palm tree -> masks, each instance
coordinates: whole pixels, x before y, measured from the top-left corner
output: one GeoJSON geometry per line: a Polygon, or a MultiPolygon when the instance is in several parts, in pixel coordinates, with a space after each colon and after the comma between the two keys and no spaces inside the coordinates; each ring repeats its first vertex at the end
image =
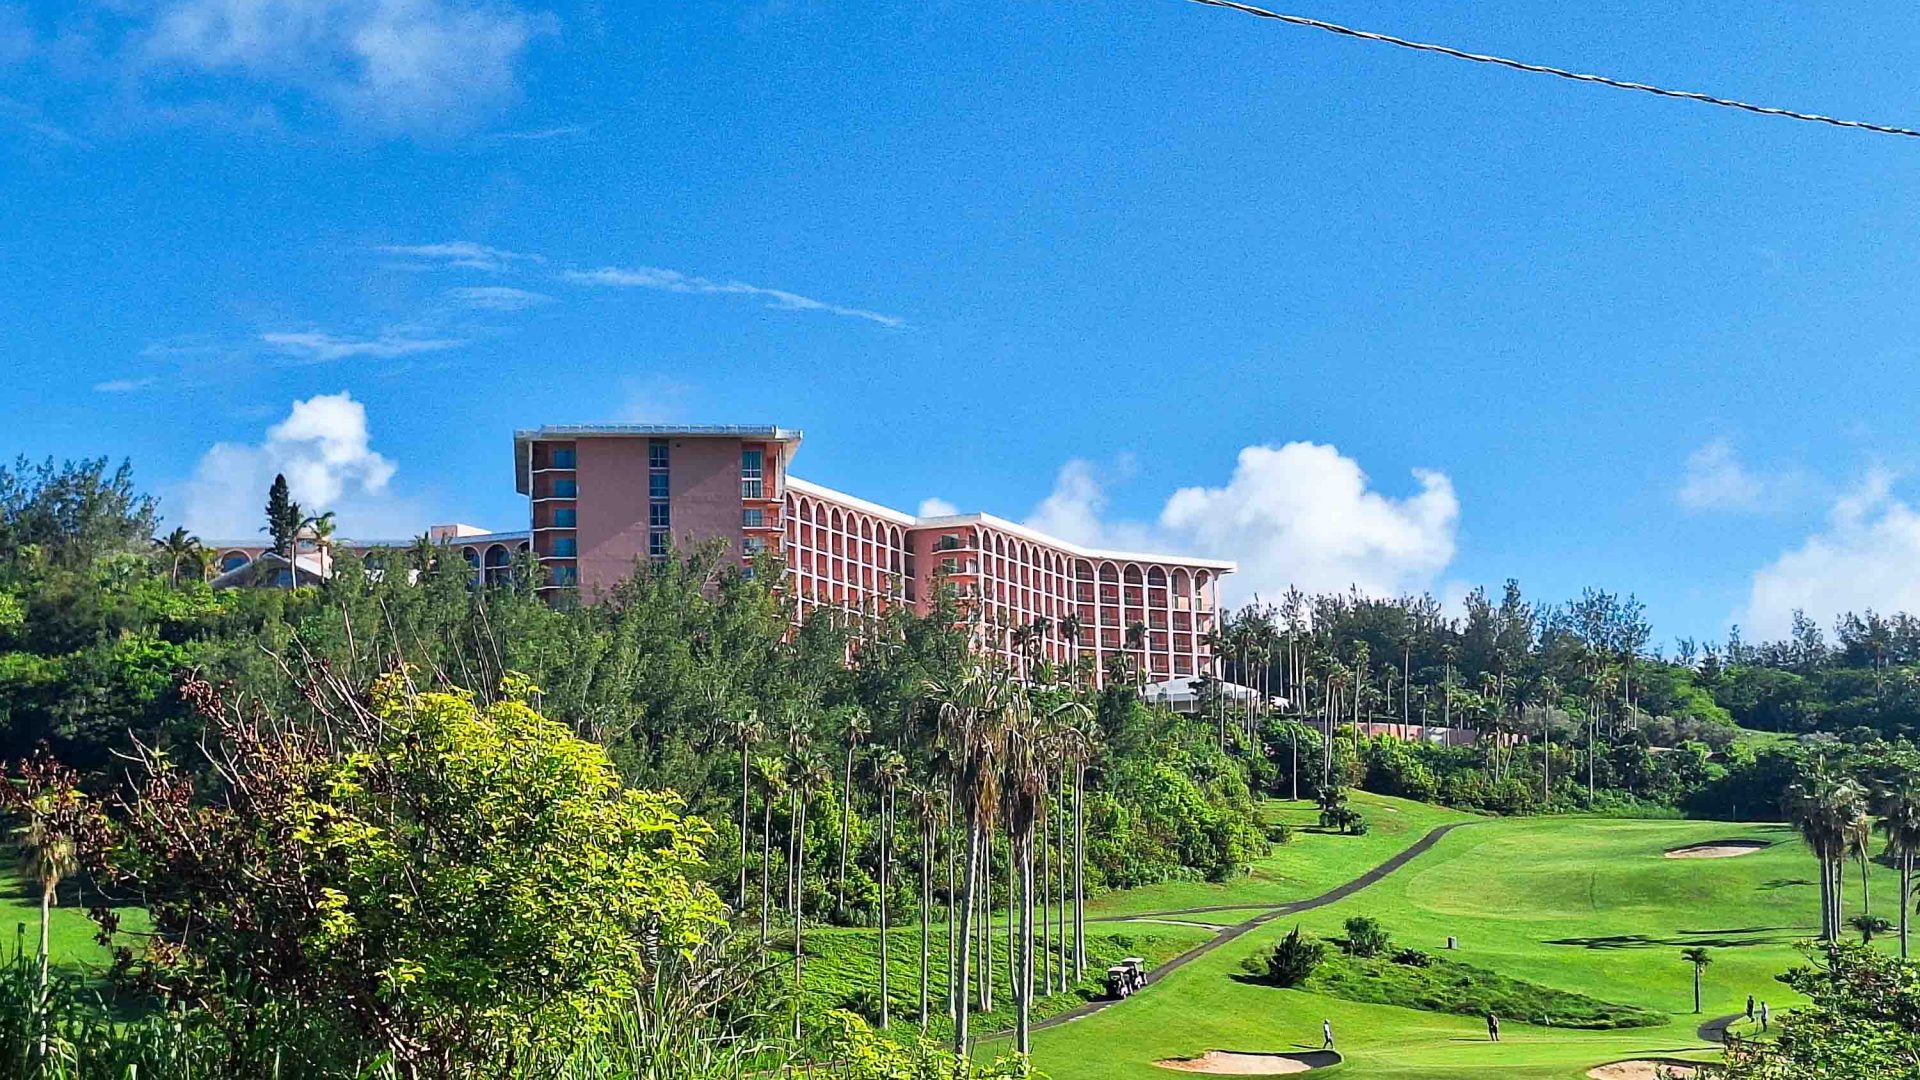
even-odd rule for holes
{"type": "Polygon", "coordinates": [[[837,711],[838,726],[846,742],[846,753],[843,784],[843,801],[839,845],[835,914],[845,920],[845,889],[851,809],[853,763],[856,749],[865,735],[871,731],[871,725],[865,713],[857,706],[847,706],[837,711]]]}
{"type": "Polygon", "coordinates": [[[764,727],[761,723],[757,711],[749,707],[735,712],[733,716],[733,733],[738,744],[740,755],[740,800],[739,823],[740,832],[739,875],[736,911],[744,913],[746,906],[748,865],[747,850],[749,795],[749,777],[752,748],[764,735],[764,727]]]}
{"type": "Polygon", "coordinates": [[[960,944],[955,1024],[955,1051],[963,1055],[969,1052],[969,1017],[972,944],[981,877],[983,841],[993,824],[998,804],[1003,729],[1015,692],[1005,674],[976,662],[967,663],[953,678],[929,680],[923,687],[923,697],[936,711],[938,736],[952,765],[955,800],[960,809],[966,836],[959,932],[960,944]]]}
{"type": "Polygon", "coordinates": [[[909,806],[920,831],[921,848],[920,871],[921,882],[920,897],[919,999],[919,1026],[922,1033],[926,1031],[929,1019],[930,920],[932,905],[932,864],[934,852],[934,837],[938,822],[938,799],[932,786],[916,781],[906,785],[909,806]]]}
{"type": "Polygon", "coordinates": [[[1128,625],[1125,632],[1125,648],[1131,652],[1136,652],[1140,654],[1135,660],[1135,682],[1144,685],[1146,665],[1145,645],[1147,632],[1146,622],[1137,620],[1128,625]]]}
{"type": "Polygon", "coordinates": [[[324,569],[331,566],[330,554],[335,533],[335,511],[328,511],[316,516],[306,517],[301,520],[300,530],[313,544],[320,557],[320,564],[324,569]]]}
{"type": "Polygon", "coordinates": [[[1886,840],[1886,854],[1895,860],[1899,874],[1899,904],[1898,927],[1901,958],[1908,958],[1909,913],[1914,904],[1913,884],[1916,855],[1920,855],[1920,785],[1908,774],[1882,792],[1878,801],[1876,826],[1886,840]]]}
{"type": "Polygon", "coordinates": [[[56,898],[57,889],[62,880],[78,869],[77,847],[72,836],[54,825],[56,792],[43,792],[28,805],[27,822],[16,832],[22,875],[38,883],[41,892],[39,953],[40,983],[44,989],[48,978],[50,909],[56,898]]]}
{"type": "Polygon", "coordinates": [[[1061,617],[1057,623],[1058,633],[1067,641],[1069,652],[1069,678],[1077,685],[1078,680],[1079,652],[1083,624],[1076,610],[1061,617]]]}
{"type": "Polygon", "coordinates": [[[1011,856],[1010,872],[1018,884],[1018,944],[1012,982],[1016,1008],[1015,1027],[1015,1051],[1023,1055],[1030,1054],[1031,1006],[1034,982],[1034,875],[1033,838],[1044,798],[1046,768],[1042,732],[1025,694],[1017,695],[1005,713],[1003,787],[1011,856]]]}
{"type": "MultiPolygon", "coordinates": [[[[829,766],[805,744],[798,746],[795,754],[792,786],[793,810],[792,824],[794,897],[792,907],[794,933],[793,987],[802,987],[803,949],[803,924],[805,869],[805,831],[809,798],[830,782],[829,766]]],[[[796,1001],[794,1020],[794,1039],[800,1038],[801,1015],[796,1001]]]]}
{"type": "Polygon", "coordinates": [[[1551,802],[1551,750],[1551,732],[1552,712],[1560,699],[1562,691],[1558,681],[1552,674],[1544,675],[1538,686],[1538,695],[1540,699],[1542,743],[1543,806],[1551,802]]]}
{"type": "Polygon", "coordinates": [[[192,561],[203,551],[200,539],[183,527],[177,527],[164,537],[152,537],[152,545],[155,550],[168,559],[170,567],[170,583],[178,586],[180,565],[184,562],[192,561]]]}
{"type": "Polygon", "coordinates": [[[1682,951],[1681,957],[1692,965],[1693,976],[1694,1014],[1702,1013],[1702,997],[1701,982],[1704,971],[1713,962],[1709,949],[1702,947],[1690,947],[1682,951]]]}
{"type": "Polygon", "coordinates": [[[1073,978],[1076,982],[1085,975],[1085,834],[1084,811],[1085,768],[1095,754],[1097,734],[1093,711],[1076,695],[1054,707],[1052,720],[1062,737],[1062,756],[1072,769],[1072,858],[1073,978]]]}
{"type": "Polygon", "coordinates": [[[1822,937],[1829,942],[1836,940],[1844,923],[1841,877],[1845,862],[1871,823],[1866,811],[1866,792],[1854,779],[1832,775],[1824,759],[1819,759],[1789,790],[1787,798],[1788,819],[1822,865],[1822,937]]]}
{"type": "Polygon", "coordinates": [[[878,755],[873,764],[873,771],[880,798],[880,826],[878,872],[878,899],[880,995],[879,1025],[883,1030],[889,1026],[889,959],[888,950],[890,925],[888,915],[889,866],[892,855],[891,844],[894,822],[894,795],[907,776],[907,762],[898,751],[887,749],[878,755]]]}
{"type": "Polygon", "coordinates": [[[1874,937],[1893,928],[1892,924],[1884,918],[1870,913],[1859,913],[1847,921],[1860,934],[1863,945],[1870,945],[1874,937]]]}
{"type": "Polygon", "coordinates": [[[786,777],[785,763],[781,758],[764,756],[753,759],[754,770],[760,779],[762,791],[763,815],[760,899],[760,948],[763,956],[767,948],[769,933],[771,838],[771,814],[774,803],[784,793],[786,777]]]}

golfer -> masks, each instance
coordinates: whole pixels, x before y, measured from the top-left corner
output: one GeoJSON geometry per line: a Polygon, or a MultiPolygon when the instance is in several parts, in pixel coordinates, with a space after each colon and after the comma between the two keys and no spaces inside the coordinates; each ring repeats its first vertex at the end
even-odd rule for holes
{"type": "Polygon", "coordinates": [[[1330,1018],[1328,1019],[1323,1019],[1323,1045],[1322,1049],[1327,1050],[1335,1049],[1335,1044],[1331,1026],[1330,1018]]]}
{"type": "Polygon", "coordinates": [[[1756,1004],[1753,995],[1749,994],[1746,999],[1746,1019],[1751,1024],[1755,1019],[1755,1008],[1756,1004]]]}
{"type": "Polygon", "coordinates": [[[1759,1019],[1764,1034],[1768,1030],[1770,1018],[1770,1011],[1766,1002],[1762,1001],[1759,1005],[1759,1019]]]}
{"type": "Polygon", "coordinates": [[[1496,1014],[1490,1011],[1487,1015],[1487,1025],[1490,1042],[1500,1042],[1500,1033],[1499,1020],[1496,1014]]]}

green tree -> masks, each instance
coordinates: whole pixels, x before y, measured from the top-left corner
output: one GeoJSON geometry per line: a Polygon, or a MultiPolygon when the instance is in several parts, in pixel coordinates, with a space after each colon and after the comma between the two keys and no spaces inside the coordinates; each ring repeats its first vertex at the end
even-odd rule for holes
{"type": "Polygon", "coordinates": [[[604,1034],[656,967],[658,952],[697,949],[724,925],[720,899],[699,880],[708,826],[682,814],[677,797],[624,787],[604,750],[533,711],[531,684],[511,676],[491,705],[462,692],[413,692],[401,676],[388,676],[366,694],[325,682],[311,692],[321,728],[279,723],[226,703],[209,683],[191,680],[184,691],[209,724],[208,752],[231,782],[218,802],[196,800],[179,766],[155,751],[138,749],[133,781],[109,804],[116,830],[106,861],[113,883],[146,897],[157,943],[143,961],[157,984],[185,997],[219,997],[243,986],[319,1019],[413,1077],[479,1076],[540,1042],[553,1047],[604,1034]]]}
{"type": "Polygon", "coordinates": [[[1876,826],[1886,841],[1886,855],[1894,861],[1899,873],[1899,899],[1898,930],[1901,958],[1908,958],[1909,913],[1914,905],[1913,885],[1916,856],[1920,854],[1920,786],[1911,774],[1904,774],[1878,796],[1876,826]]]}
{"type": "Polygon", "coordinates": [[[1781,980],[1808,998],[1808,1003],[1782,1016],[1777,1040],[1730,1039],[1725,1070],[1727,1080],[1911,1080],[1920,1057],[1920,974],[1913,965],[1865,946],[1839,943],[1807,950],[1814,962],[1781,976],[1781,980]]]}
{"type": "Polygon", "coordinates": [[[1681,951],[1682,958],[1691,964],[1693,980],[1694,1013],[1698,1014],[1702,1012],[1702,977],[1705,970],[1712,964],[1713,960],[1709,949],[1702,947],[1690,947],[1681,951]]]}
{"type": "Polygon", "coordinates": [[[269,535],[273,551],[291,562],[296,553],[296,544],[303,520],[303,515],[298,503],[292,501],[289,486],[283,474],[277,474],[271,484],[265,511],[265,524],[261,531],[269,535]]]}
{"type": "Polygon", "coordinates": [[[177,585],[182,562],[192,562],[201,550],[201,541],[184,527],[177,527],[163,537],[154,537],[151,541],[154,550],[169,563],[169,577],[172,584],[177,585]]]}

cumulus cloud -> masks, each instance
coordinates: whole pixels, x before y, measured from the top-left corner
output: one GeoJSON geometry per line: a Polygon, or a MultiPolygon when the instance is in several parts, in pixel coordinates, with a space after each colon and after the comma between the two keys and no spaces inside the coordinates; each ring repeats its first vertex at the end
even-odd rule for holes
{"type": "Polygon", "coordinates": [[[441,128],[470,121],[476,114],[517,95],[517,68],[530,42],[556,26],[550,16],[527,12],[509,3],[466,0],[162,0],[136,46],[143,69],[150,77],[166,74],[237,76],[265,88],[306,93],[357,119],[393,128],[441,128]]]}
{"type": "Polygon", "coordinates": [[[674,270],[649,267],[628,268],[604,267],[591,270],[570,270],[563,276],[577,283],[604,287],[639,288],[686,294],[708,294],[741,295],[765,299],[767,306],[777,310],[814,311],[869,321],[890,328],[900,328],[906,325],[903,319],[870,310],[833,304],[783,290],[757,286],[735,281],[723,282],[685,274],[674,270]]]}
{"type": "Polygon", "coordinates": [[[1675,497],[1681,506],[1692,510],[1759,511],[1779,509],[1804,491],[1803,478],[1792,472],[1760,472],[1743,463],[1730,442],[1722,437],[1702,445],[1689,455],[1675,497]]]}
{"type": "Polygon", "coordinates": [[[246,540],[258,534],[268,489],[276,473],[286,475],[291,495],[309,511],[336,510],[342,534],[404,536],[419,532],[426,524],[415,508],[387,491],[396,464],[373,449],[364,405],[345,392],[295,401],[286,417],[269,429],[259,444],[217,443],[205,452],[192,475],[168,500],[184,508],[179,521],[207,539],[246,540]]]}
{"type": "Polygon", "coordinates": [[[1417,491],[1399,498],[1375,490],[1359,464],[1330,445],[1296,442],[1278,446],[1250,446],[1240,450],[1233,473],[1224,485],[1181,488],[1168,499],[1154,522],[1109,521],[1107,495],[1096,468],[1087,461],[1071,461],[1061,469],[1053,490],[1027,518],[1028,525],[1083,544],[1133,550],[1164,551],[1236,560],[1241,568],[1223,585],[1232,601],[1243,601],[1255,593],[1273,597],[1292,585],[1308,591],[1354,588],[1377,596],[1429,589],[1455,555],[1460,506],[1450,478],[1437,470],[1413,470],[1417,491]]]}
{"type": "Polygon", "coordinates": [[[519,311],[553,302],[551,296],[523,289],[500,286],[459,287],[448,291],[447,296],[459,305],[473,309],[506,312],[519,311]]]}
{"type": "Polygon", "coordinates": [[[499,272],[524,264],[540,264],[546,262],[542,256],[497,248],[470,241],[448,241],[437,243],[410,245],[383,245],[378,250],[417,261],[413,265],[422,268],[460,268],[499,272]]]}
{"type": "Polygon", "coordinates": [[[917,516],[924,518],[953,516],[959,513],[958,508],[949,501],[936,497],[928,497],[920,503],[917,512],[917,516]]]}
{"type": "Polygon", "coordinates": [[[289,355],[312,361],[321,362],[360,357],[391,359],[410,355],[448,350],[466,344],[466,340],[453,338],[421,338],[398,334],[384,334],[369,338],[349,338],[322,332],[268,332],[260,335],[260,340],[289,355]]]}
{"type": "Polygon", "coordinates": [[[1920,611],[1920,526],[1920,513],[1893,492],[1894,475],[1874,468],[1851,490],[1836,498],[1822,528],[1754,574],[1746,604],[1733,618],[1751,639],[1784,637],[1791,629],[1792,611],[1800,609],[1822,624],[1847,611],[1920,611]]]}

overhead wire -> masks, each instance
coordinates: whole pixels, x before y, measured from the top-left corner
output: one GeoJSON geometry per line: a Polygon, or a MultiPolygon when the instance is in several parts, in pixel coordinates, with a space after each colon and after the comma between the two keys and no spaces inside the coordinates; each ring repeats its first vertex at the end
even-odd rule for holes
{"type": "Polygon", "coordinates": [[[1509,69],[1658,96],[1689,101],[1761,115],[1903,137],[1920,138],[1918,130],[1771,107],[1690,91],[1679,90],[1588,73],[1583,73],[1492,55],[1475,53],[1447,46],[1353,28],[1304,16],[1277,12],[1233,0],[1190,0],[1201,5],[1228,9],[1261,18],[1342,36],[1509,69]]]}

